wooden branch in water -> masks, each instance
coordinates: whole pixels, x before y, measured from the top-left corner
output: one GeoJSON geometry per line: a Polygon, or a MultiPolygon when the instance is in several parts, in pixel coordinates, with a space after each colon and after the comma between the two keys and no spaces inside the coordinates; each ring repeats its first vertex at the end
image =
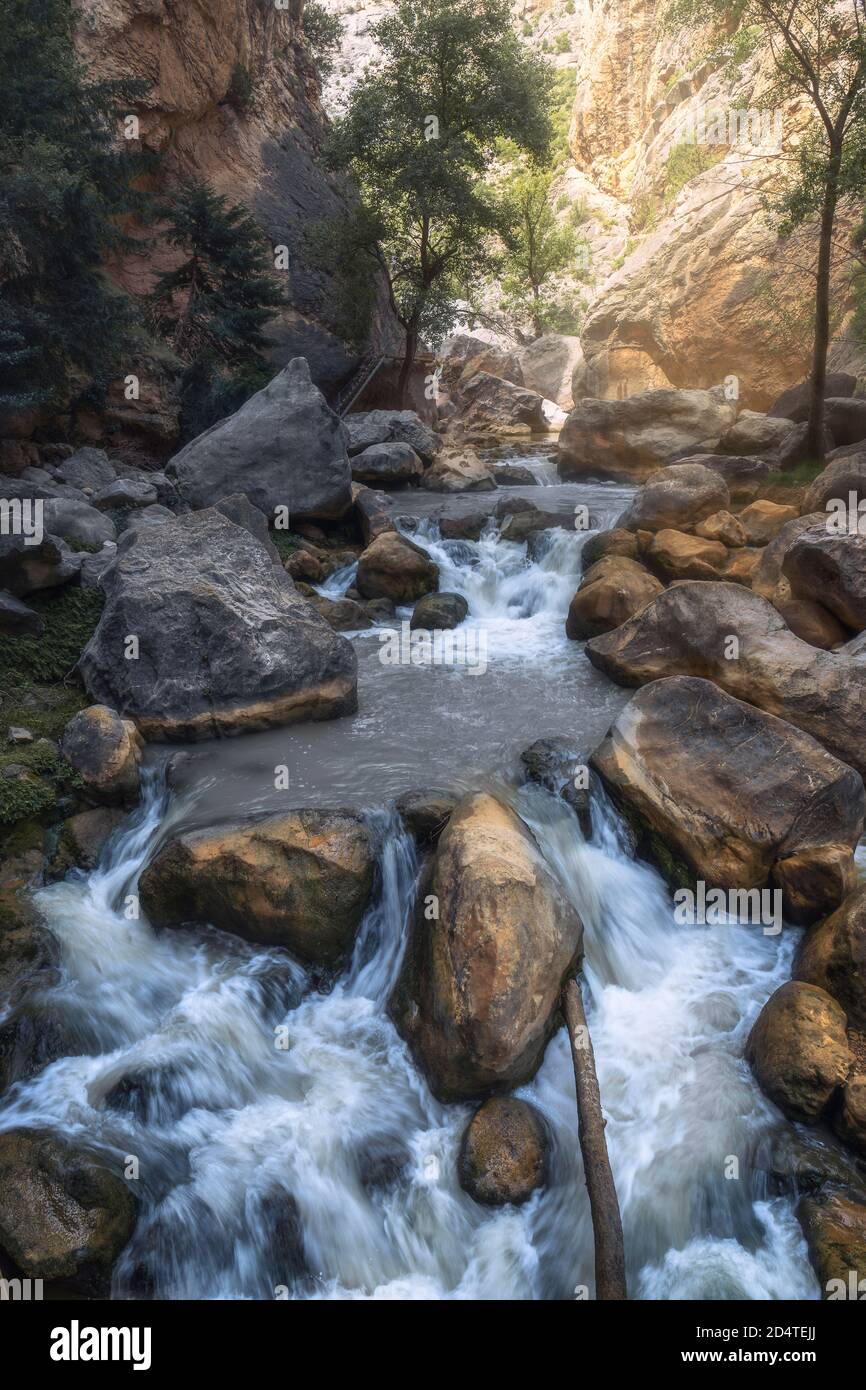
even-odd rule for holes
{"type": "Polygon", "coordinates": [[[578,1116],[578,1133],[590,1206],[594,1237],[596,1296],[598,1300],[627,1300],[624,1248],[620,1210],[606,1143],[600,1093],[593,1050],[578,982],[572,978],[566,983],[563,993],[563,1007],[570,1040],[576,1087],[578,1116]]]}

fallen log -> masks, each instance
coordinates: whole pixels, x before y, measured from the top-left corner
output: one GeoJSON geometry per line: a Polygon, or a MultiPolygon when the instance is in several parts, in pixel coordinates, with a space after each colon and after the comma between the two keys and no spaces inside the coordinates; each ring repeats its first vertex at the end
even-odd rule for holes
{"type": "Polygon", "coordinates": [[[569,1034],[576,1086],[578,1117],[578,1133],[590,1206],[594,1237],[596,1299],[609,1301],[627,1300],[624,1248],[620,1210],[605,1138],[605,1124],[592,1044],[587,1024],[580,987],[576,979],[566,982],[563,994],[563,1009],[569,1034]]]}

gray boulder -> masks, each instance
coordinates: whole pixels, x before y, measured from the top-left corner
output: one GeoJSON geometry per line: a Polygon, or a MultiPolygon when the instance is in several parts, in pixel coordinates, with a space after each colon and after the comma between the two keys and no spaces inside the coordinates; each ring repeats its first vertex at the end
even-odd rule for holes
{"type": "Polygon", "coordinates": [[[825,402],[825,423],[837,446],[850,446],[866,439],[866,398],[828,398],[825,402]]]}
{"type": "Polygon", "coordinates": [[[355,456],[373,445],[394,442],[410,444],[426,466],[431,463],[441,447],[441,438],[411,410],[375,410],[370,412],[347,415],[343,421],[349,455],[355,456]]]}
{"type": "Polygon", "coordinates": [[[81,674],[92,698],[134,718],[145,737],[157,739],[202,738],[306,720],[331,718],[354,711],[357,701],[356,655],[350,643],[336,633],[297,592],[290,577],[274,564],[266,548],[247,531],[213,508],[126,533],[119,541],[117,559],[106,582],[109,597],[98,626],[80,661],[81,674]],[[130,635],[138,638],[138,657],[128,658],[130,635]]]}
{"type": "Polygon", "coordinates": [[[76,452],[57,467],[56,476],[62,482],[78,489],[96,491],[111,484],[115,480],[116,472],[105,451],[96,448],[86,447],[76,452]]]}
{"type": "Polygon", "coordinates": [[[156,504],[158,496],[156,487],[148,481],[136,479],[120,478],[93,494],[92,502],[94,507],[101,510],[107,510],[119,508],[143,508],[156,504]]]}
{"type": "Polygon", "coordinates": [[[769,459],[746,455],[695,453],[677,460],[678,463],[697,463],[718,474],[727,484],[732,501],[748,501],[753,499],[775,466],[769,459]]]}
{"type": "Polygon", "coordinates": [[[45,534],[39,544],[27,544],[24,535],[0,535],[0,586],[19,597],[66,584],[76,577],[80,569],[81,557],[71,552],[62,539],[45,534]]]}
{"type": "Polygon", "coordinates": [[[754,411],[743,411],[737,419],[722,436],[719,443],[720,452],[736,455],[745,455],[758,454],[777,448],[790,433],[793,427],[793,422],[754,411]]]}
{"type": "Polygon", "coordinates": [[[370,446],[352,459],[352,477],[355,482],[375,487],[400,485],[419,480],[423,475],[424,467],[420,457],[410,445],[397,441],[370,446]]]}
{"type": "Polygon", "coordinates": [[[833,458],[809,486],[801,509],[803,513],[825,512],[830,501],[841,501],[847,509],[851,493],[855,493],[855,505],[866,498],[866,448],[862,452],[848,453],[833,458]]]}
{"type": "Polygon", "coordinates": [[[717,512],[729,510],[730,498],[727,485],[719,474],[697,463],[679,463],[657,470],[639,490],[617,522],[617,528],[633,531],[643,530],[656,531],[668,528],[682,530],[694,525],[717,512]]]}
{"type": "Polygon", "coordinates": [[[113,521],[88,503],[63,498],[47,500],[44,506],[44,527],[50,534],[61,537],[66,540],[89,544],[101,544],[115,539],[116,533],[113,521]]]}
{"type": "Polygon", "coordinates": [[[40,637],[44,629],[44,623],[39,614],[6,590],[0,590],[0,634],[13,636],[24,635],[40,637]]]}
{"type": "Polygon", "coordinates": [[[866,536],[858,534],[837,534],[829,531],[825,519],[799,532],[789,547],[782,562],[782,572],[788,581],[794,598],[810,600],[821,604],[855,633],[866,629],[866,536]]]}
{"type": "MultiPolygon", "coordinates": [[[[802,424],[808,419],[810,398],[810,382],[804,381],[788,389],[781,394],[766,413],[771,417],[782,418],[802,424]]],[[[857,380],[855,376],[842,372],[826,374],[824,397],[842,398],[852,396],[857,386],[857,380]]]]}
{"type": "Polygon", "coordinates": [[[311,380],[306,359],[294,358],[266,387],[251,398],[233,415],[217,423],[179,452],[166,466],[167,475],[176,479],[182,497],[192,508],[207,508],[223,498],[241,492],[271,520],[277,508],[287,507],[291,519],[339,519],[351,504],[351,475],[341,423],[311,380]]]}

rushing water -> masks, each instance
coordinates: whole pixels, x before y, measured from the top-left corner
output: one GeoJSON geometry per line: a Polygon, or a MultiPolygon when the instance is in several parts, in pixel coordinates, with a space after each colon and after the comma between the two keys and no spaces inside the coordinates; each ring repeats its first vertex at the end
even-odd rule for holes
{"type": "MultiPolygon", "coordinates": [[[[0,1125],[45,1124],[93,1142],[122,1162],[137,1159],[142,1218],[115,1275],[115,1295],[178,1298],[573,1298],[592,1285],[592,1237],[577,1141],[573,1077],[565,1032],[554,1037],[536,1079],[521,1092],[544,1112],[553,1137],[552,1181],[525,1206],[492,1211],[475,1204],[458,1186],[455,1160],[469,1108],[438,1104],[387,1017],[386,1003],[398,971],[418,872],[415,850],[388,801],[394,790],[435,782],[428,763],[448,731],[448,752],[433,770],[476,787],[483,774],[513,798],[586,925],[585,990],[623,1219],[632,1296],[656,1298],[810,1298],[819,1295],[789,1198],[772,1196],[765,1176],[781,1121],[757,1089],[741,1056],[748,1027],[765,999],[789,974],[792,942],[737,923],[711,928],[674,926],[668,892],[654,870],[633,860],[617,817],[597,794],[589,844],[565,802],[536,787],[506,785],[514,751],[544,732],[599,736],[622,700],[588,710],[595,687],[580,684],[580,650],[561,635],[564,613],[575,584],[581,538],[562,531],[529,563],[525,548],[501,541],[494,526],[469,548],[443,543],[420,497],[414,536],[440,563],[442,587],[462,592],[488,635],[491,679],[448,671],[449,684],[423,685],[435,672],[410,669],[395,691],[392,668],[361,658],[361,715],[316,732],[319,753],[337,736],[335,761],[318,766],[319,805],[336,789],[364,806],[378,846],[380,888],[362,926],[350,966],[326,993],[282,950],[255,947],[211,929],[155,932],[132,913],[137,876],[159,843],[179,828],[270,804],[257,770],[274,766],[275,736],[228,741],[207,752],[219,769],[195,773],[170,797],[158,766],[148,770],[141,807],[107,847],[97,870],[42,889],[39,903],[62,948],[63,973],[50,1003],[74,1051],[8,1094],[0,1125]],[[363,712],[379,698],[390,721],[391,758],[363,712]],[[517,708],[503,730],[487,731],[508,691],[517,708]],[[461,690],[474,680],[483,709],[462,701],[461,690]],[[232,751],[258,741],[258,750],[233,764],[232,751]],[[417,727],[427,719],[433,727],[417,749],[417,727]],[[379,756],[378,782],[367,770],[379,756]]],[[[302,766],[301,786],[312,791],[316,756],[302,766]]],[[[376,632],[355,641],[376,653],[376,632]]],[[[622,500],[609,495],[607,523],[622,500]]]]}

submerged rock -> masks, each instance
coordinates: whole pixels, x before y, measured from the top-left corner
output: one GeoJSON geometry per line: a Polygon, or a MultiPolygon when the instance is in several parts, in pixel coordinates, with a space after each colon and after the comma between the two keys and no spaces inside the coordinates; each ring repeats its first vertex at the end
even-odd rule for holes
{"type": "Polygon", "coordinates": [[[514,811],[487,793],[465,796],[453,812],[419,892],[417,915],[391,1008],[400,1032],[408,1041],[435,1094],[442,1100],[460,1100],[516,1087],[530,1079],[540,1065],[547,1042],[556,1026],[562,983],[580,962],[582,923],[548,867],[528,829],[514,811]]]}
{"type": "Polygon", "coordinates": [[[531,1104],[513,1097],[494,1097],[484,1103],[474,1114],[464,1132],[458,1162],[460,1185],[475,1201],[483,1205],[495,1206],[525,1203],[547,1180],[550,1141],[547,1126],[541,1113],[531,1104]]]}
{"type": "Polygon", "coordinates": [[[746,1045],[746,1057],[752,1066],[761,1089],[790,1119],[807,1124],[817,1123],[838,1099],[851,1069],[853,1058],[848,1045],[845,1013],[827,991],[796,981],[789,981],[777,990],[766,1003],[753,1026],[746,1045]]]}
{"type": "Polygon", "coordinates": [[[207,508],[226,496],[241,492],[272,521],[277,508],[286,507],[291,518],[340,519],[351,504],[351,475],[342,424],[311,380],[306,359],[294,358],[267,386],[249,399],[236,413],[216,423],[172,458],[165,471],[176,480],[183,499],[194,508],[207,508]]]}
{"type": "Polygon", "coordinates": [[[679,887],[702,879],[708,886],[743,891],[772,884],[781,889],[786,920],[811,921],[838,906],[855,881],[853,851],[863,830],[866,796],[860,774],[828,753],[811,737],[750,705],[732,698],[708,680],[677,677],[654,681],[639,692],[624,709],[590,760],[611,794],[642,834],[650,851],[679,887]]]}
{"type": "Polygon", "coordinates": [[[191,832],[164,844],[140,878],[141,905],[154,926],[166,927],[201,921],[255,942],[286,947],[306,962],[333,966],[348,954],[371,895],[374,881],[374,859],[370,833],[360,816],[348,811],[296,810],[248,824],[191,832]]]}
{"type": "Polygon", "coordinates": [[[122,538],[108,585],[108,599],[100,622],[79,663],[90,696],[133,717],[146,738],[199,738],[313,719],[327,719],[354,711],[357,700],[357,663],[352,645],[329,627],[255,538],[214,508],[141,529],[122,538]],[[129,637],[137,639],[137,655],[129,656],[129,637]]]}
{"type": "Polygon", "coordinates": [[[0,1248],[25,1277],[43,1279],[90,1297],[107,1297],[113,1265],[134,1231],[138,1203],[127,1183],[108,1168],[104,1161],[50,1132],[37,1129],[19,1129],[0,1134],[0,1248]]]}

